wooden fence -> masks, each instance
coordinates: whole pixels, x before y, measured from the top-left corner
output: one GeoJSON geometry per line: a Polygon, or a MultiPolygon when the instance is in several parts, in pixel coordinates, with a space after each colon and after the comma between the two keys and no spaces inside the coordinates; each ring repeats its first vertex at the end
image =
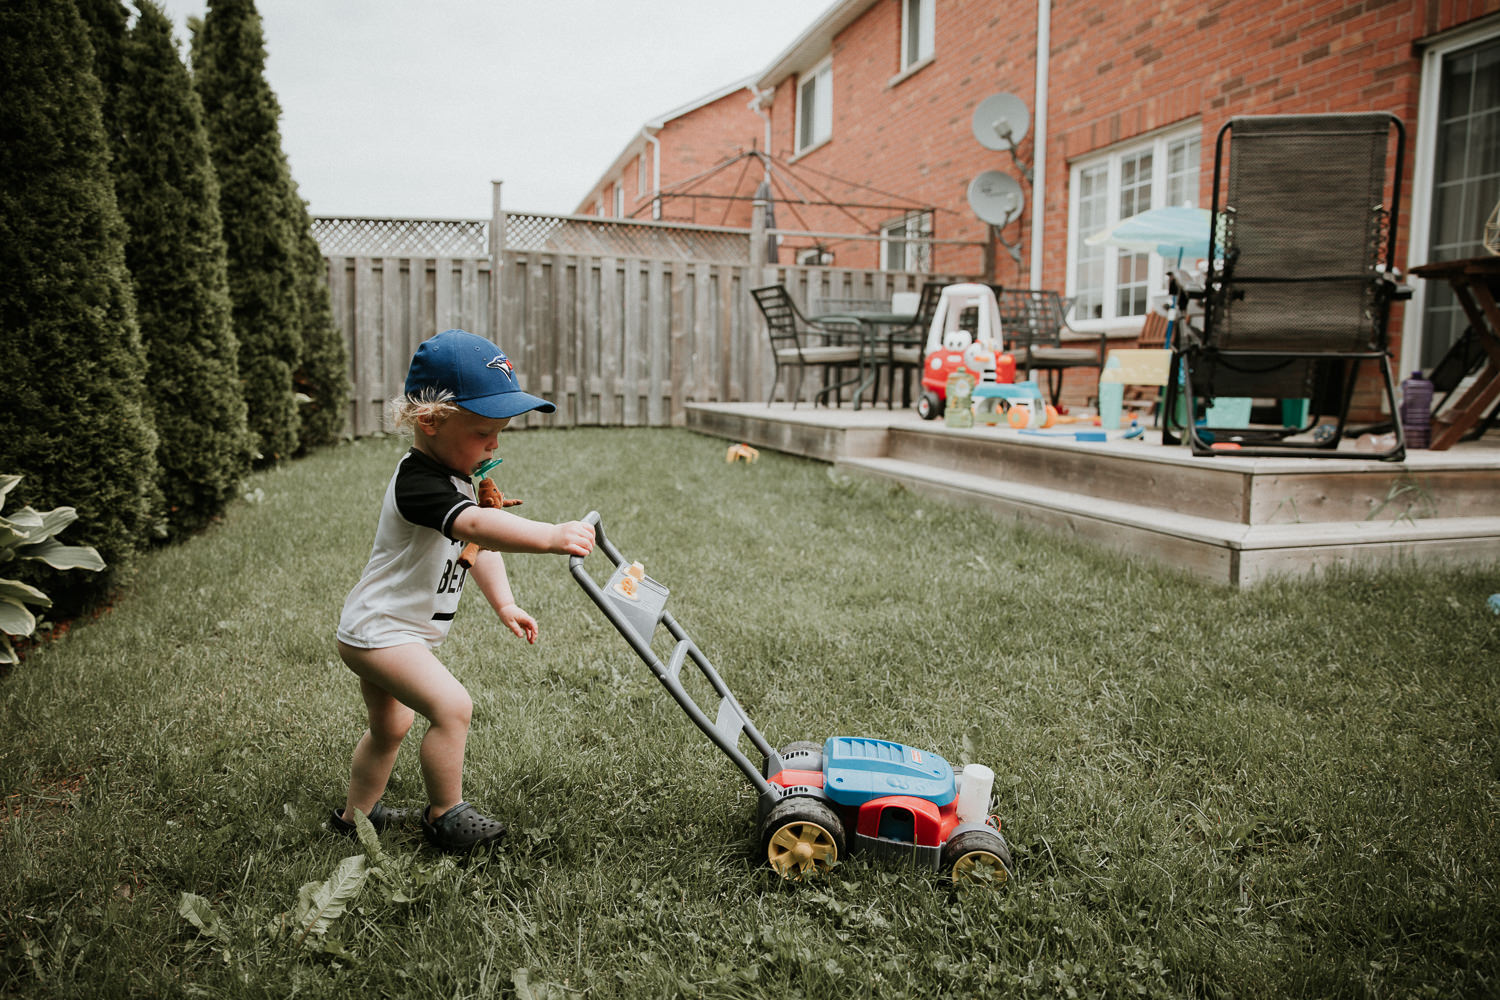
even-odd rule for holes
{"type": "MultiPolygon", "coordinates": [[[[556,403],[556,414],[529,414],[514,426],[681,426],[688,401],[765,401],[775,373],[762,319],[748,291],[764,284],[785,283],[801,306],[816,308],[819,299],[859,297],[886,300],[897,291],[917,291],[933,274],[814,267],[758,266],[743,263],[506,249],[490,257],[326,257],[335,318],[344,335],[351,367],[350,433],[359,437],[384,430],[383,403],[400,392],[412,352],[423,339],[454,326],[494,339],[513,360],[524,388],[556,403]],[[501,262],[498,278],[492,264],[495,255],[501,262]]],[[[491,240],[503,239],[503,224],[492,227],[491,240]]]]}

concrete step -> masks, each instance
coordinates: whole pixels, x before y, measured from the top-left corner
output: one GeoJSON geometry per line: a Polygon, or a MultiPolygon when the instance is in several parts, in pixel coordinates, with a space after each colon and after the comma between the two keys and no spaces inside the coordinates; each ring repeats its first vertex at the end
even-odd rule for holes
{"type": "Polygon", "coordinates": [[[1494,488],[1494,460],[1467,462],[1458,456],[1447,456],[1441,463],[1414,454],[1412,462],[1398,463],[1353,459],[1198,458],[1185,449],[1161,447],[1158,443],[1077,442],[1064,435],[1046,436],[988,431],[956,431],[936,427],[891,427],[884,455],[1107,500],[1119,499],[1160,510],[1246,524],[1340,522],[1406,515],[1418,518],[1500,516],[1500,492],[1494,488]]]}
{"type": "Polygon", "coordinates": [[[1500,434],[1442,452],[1413,451],[1400,463],[1340,458],[1252,458],[1228,454],[1197,458],[1186,449],[1163,447],[1154,431],[1143,441],[1078,442],[1067,432],[1038,436],[998,427],[948,428],[941,421],[923,422],[910,412],[732,404],[689,404],[686,425],[703,433],[832,463],[850,472],[900,484],[917,493],[968,504],[1235,586],[1342,565],[1395,565],[1400,559],[1427,565],[1500,565],[1500,434]]]}
{"type": "Polygon", "coordinates": [[[996,514],[1069,534],[1120,552],[1169,564],[1206,579],[1238,586],[1252,585],[1277,575],[1302,575],[1313,569],[1344,565],[1393,566],[1403,561],[1482,565],[1500,560],[1500,516],[1411,518],[1397,515],[1342,522],[1321,521],[1254,525],[1003,479],[980,473],[945,468],[923,461],[888,457],[838,458],[834,466],[847,472],[901,485],[917,493],[988,510],[996,514]]]}

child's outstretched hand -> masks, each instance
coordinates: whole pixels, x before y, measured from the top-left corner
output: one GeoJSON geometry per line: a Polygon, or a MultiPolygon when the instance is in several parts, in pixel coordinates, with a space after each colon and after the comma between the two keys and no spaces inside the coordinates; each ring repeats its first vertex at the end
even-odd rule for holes
{"type": "Polygon", "coordinates": [[[538,627],[534,618],[527,612],[514,603],[510,603],[498,609],[498,614],[502,622],[516,635],[527,640],[529,644],[534,644],[538,635],[538,627]]]}
{"type": "Polygon", "coordinates": [[[595,542],[595,532],[592,526],[580,521],[571,521],[555,525],[557,534],[554,549],[555,553],[573,556],[585,557],[591,552],[595,542]]]}

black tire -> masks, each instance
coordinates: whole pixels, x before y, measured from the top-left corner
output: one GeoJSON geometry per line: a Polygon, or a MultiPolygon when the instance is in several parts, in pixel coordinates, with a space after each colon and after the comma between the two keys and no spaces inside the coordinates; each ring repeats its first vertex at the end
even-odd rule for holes
{"type": "Polygon", "coordinates": [[[945,401],[937,396],[934,392],[927,390],[922,393],[917,404],[918,415],[924,420],[933,420],[943,413],[945,401]]]}
{"type": "Polygon", "coordinates": [[[842,822],[835,811],[822,801],[807,796],[799,795],[781,800],[771,809],[762,825],[761,846],[768,863],[785,880],[800,881],[823,875],[842,858],[845,850],[845,832],[842,822]]]}
{"type": "Polygon", "coordinates": [[[988,829],[965,831],[950,839],[944,847],[942,855],[942,870],[956,883],[986,883],[997,886],[1009,880],[1013,869],[1013,859],[1007,843],[999,833],[988,829]]]}

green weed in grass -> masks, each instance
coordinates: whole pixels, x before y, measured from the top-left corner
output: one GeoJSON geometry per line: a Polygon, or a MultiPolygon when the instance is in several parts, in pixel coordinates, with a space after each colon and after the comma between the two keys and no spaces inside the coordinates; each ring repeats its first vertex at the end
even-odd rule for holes
{"type": "MultiPolygon", "coordinates": [[[[997,892],[959,892],[933,876],[846,862],[822,885],[786,886],[755,855],[752,791],[688,721],[554,557],[510,556],[515,592],[543,629],[535,648],[514,640],[472,594],[440,654],[475,698],[465,794],[512,827],[506,846],[485,860],[436,857],[408,830],[357,845],[321,831],[364,720],[353,679],[335,657],[331,628],[368,553],[380,498],[403,442],[366,439],[257,476],[219,526],[153,556],[111,612],[39,650],[0,684],[0,993],[30,996],[1013,997],[1478,996],[1497,992],[1500,621],[1483,607],[1500,573],[1390,571],[1227,591],[768,451],[753,465],[723,463],[723,442],[680,431],[534,431],[502,435],[503,487],[533,517],[559,521],[599,508],[612,541],[673,591],[669,605],[774,743],[845,733],[898,739],[997,770],[995,807],[1017,852],[1017,877],[997,892]]],[[[394,804],[421,804],[413,734],[387,796],[394,804]]]]}

